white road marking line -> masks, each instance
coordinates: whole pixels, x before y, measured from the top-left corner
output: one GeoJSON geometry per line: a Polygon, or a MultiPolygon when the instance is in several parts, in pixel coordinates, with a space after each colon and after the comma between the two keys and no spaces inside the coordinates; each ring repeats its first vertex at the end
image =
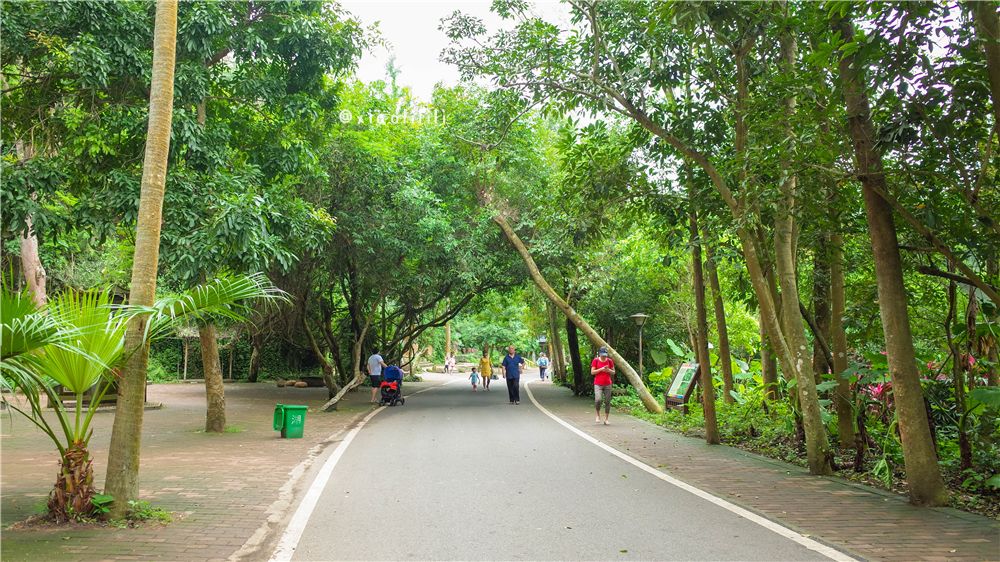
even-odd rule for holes
{"type": "Polygon", "coordinates": [[[543,413],[578,436],[646,472],[664,481],[680,488],[774,532],[826,557],[839,562],[857,562],[855,558],[803,535],[776,522],[772,521],[703,490],[675,478],[604,443],[560,418],[542,406],[534,397],[529,384],[524,384],[531,402],[543,413]]]}
{"type": "MultiPolygon", "coordinates": [[[[350,444],[364,426],[376,415],[388,406],[381,406],[368,414],[348,433],[326,461],[309,487],[281,537],[271,557],[269,562],[283,562],[290,561],[321,495],[324,490],[335,467],[350,444]]],[[[434,389],[445,385],[437,385],[405,395],[407,397],[434,389]]]]}

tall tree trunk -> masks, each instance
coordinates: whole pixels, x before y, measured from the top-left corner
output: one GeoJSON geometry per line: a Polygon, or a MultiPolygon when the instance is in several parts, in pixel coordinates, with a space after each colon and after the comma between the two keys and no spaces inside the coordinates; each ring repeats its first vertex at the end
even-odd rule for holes
{"type": "Polygon", "coordinates": [[[637,392],[641,401],[649,412],[662,413],[663,408],[656,399],[650,393],[634,368],[612,347],[577,313],[557,294],[542,276],[529,252],[507,221],[502,215],[496,215],[492,218],[500,227],[504,234],[521,256],[527,267],[534,282],[550,301],[562,310],[565,315],[596,345],[606,346],[619,371],[622,372],[637,392]]]}
{"type": "Polygon", "coordinates": [[[580,355],[578,334],[576,325],[567,317],[565,321],[567,333],[567,344],[569,348],[569,353],[573,370],[573,385],[574,395],[579,396],[584,396],[588,394],[588,377],[589,373],[585,374],[583,370],[583,362],[580,355]]]}
{"type": "MultiPolygon", "coordinates": [[[[966,358],[973,357],[978,360],[983,358],[985,349],[982,343],[984,338],[977,334],[977,324],[979,309],[975,287],[969,287],[968,298],[965,318],[966,338],[966,358]]],[[[970,392],[976,385],[976,367],[967,361],[962,365],[968,372],[967,382],[970,392]]]]}
{"type": "Polygon", "coordinates": [[[982,43],[986,60],[992,100],[995,126],[1000,126],[1000,15],[998,15],[998,2],[989,0],[975,0],[966,3],[971,7],[978,37],[982,43]]]}
{"type": "Polygon", "coordinates": [[[778,383],[777,376],[777,363],[772,354],[769,343],[763,320],[759,323],[759,331],[761,340],[760,347],[760,357],[762,373],[762,381],[765,388],[765,399],[769,401],[774,401],[778,399],[778,394],[777,387],[778,383]]]}
{"type": "MultiPolygon", "coordinates": [[[[795,265],[794,212],[797,202],[797,179],[792,169],[790,148],[783,153],[781,165],[786,179],[780,183],[783,201],[776,213],[774,237],[775,243],[775,262],[782,297],[781,307],[784,332],[796,382],[797,394],[806,443],[807,459],[811,474],[827,474],[832,472],[832,453],[822,419],[815,379],[806,367],[811,358],[799,307],[800,302],[795,265]]],[[[782,65],[789,75],[794,73],[796,58],[795,42],[790,30],[785,30],[780,38],[782,65]]],[[[791,96],[785,99],[786,118],[795,113],[795,99],[791,96]]],[[[790,123],[786,123],[787,139],[795,138],[790,123]]]]}
{"type": "Polygon", "coordinates": [[[705,268],[707,273],[712,294],[716,325],[719,338],[719,358],[722,370],[724,399],[725,403],[732,403],[736,400],[732,397],[733,385],[732,363],[723,296],[721,290],[717,268],[710,244],[705,244],[706,253],[705,268]]]}
{"type": "Polygon", "coordinates": [[[219,355],[217,332],[215,325],[211,323],[199,326],[199,333],[204,379],[206,391],[207,408],[205,432],[220,433],[224,431],[226,422],[224,387],[219,355]]]}
{"type": "MultiPolygon", "coordinates": [[[[989,361],[986,371],[986,384],[990,386],[996,386],[1000,385],[1000,357],[1000,341],[994,336],[990,336],[984,341],[988,348],[986,354],[989,361]]],[[[989,258],[986,263],[987,275],[990,280],[995,283],[1000,273],[1000,265],[996,258],[989,258]]]]}
{"type": "Polygon", "coordinates": [[[445,357],[446,361],[451,352],[452,342],[450,321],[445,323],[444,329],[445,333],[445,357]]]}
{"type": "MultiPolygon", "coordinates": [[[[26,217],[26,230],[20,235],[20,257],[22,273],[33,301],[38,308],[43,308],[47,302],[46,285],[47,275],[40,258],[38,240],[34,230],[31,215],[26,217]]],[[[19,140],[14,143],[19,162],[27,162],[35,157],[35,147],[33,143],[19,140]]]]}
{"type": "Polygon", "coordinates": [[[332,329],[333,321],[331,309],[325,300],[321,300],[322,333],[330,351],[333,366],[336,373],[336,382],[338,388],[348,383],[349,381],[347,376],[348,372],[343,361],[340,343],[332,329]]]}
{"type": "Polygon", "coordinates": [[[228,358],[227,377],[231,382],[233,379],[233,368],[236,345],[237,345],[239,334],[235,334],[231,340],[228,346],[228,358]]]}
{"type": "Polygon", "coordinates": [[[20,257],[23,274],[34,303],[40,308],[44,307],[47,300],[46,285],[47,275],[40,258],[38,240],[33,228],[31,217],[26,217],[27,229],[20,239],[20,257]]]}
{"type": "MultiPolygon", "coordinates": [[[[880,154],[874,144],[875,128],[871,120],[861,63],[856,52],[842,58],[839,63],[839,74],[845,100],[849,131],[853,144],[857,172],[863,187],[863,194],[874,259],[880,309],[890,373],[892,381],[907,478],[912,502],[919,505],[945,505],[949,499],[942,479],[931,435],[916,363],[908,316],[906,292],[896,230],[890,204],[878,193],[887,191],[880,154]]],[[[836,18],[831,22],[833,30],[848,42],[854,39],[854,25],[849,18],[836,18]]]]}
{"type": "MultiPolygon", "coordinates": [[[[171,128],[177,19],[177,0],[158,0],[156,6],[149,118],[142,176],[130,294],[130,305],[153,306],[155,298],[160,232],[171,128]]],[[[124,517],[129,501],[137,499],[141,436],[148,356],[148,347],[143,338],[147,317],[137,316],[130,323],[126,337],[126,349],[134,350],[123,368],[109,450],[105,493],[114,497],[109,517],[120,519],[124,517]]]]}
{"type": "MultiPolygon", "coordinates": [[[[954,280],[949,280],[947,292],[948,308],[944,323],[947,344],[951,353],[952,361],[953,390],[955,399],[956,410],[960,415],[966,411],[965,376],[965,358],[954,339],[952,327],[956,318],[957,302],[957,286],[954,280]]],[[[960,468],[964,470],[971,468],[972,451],[971,444],[965,423],[960,421],[958,428],[958,437],[960,468]]],[[[949,271],[954,270],[949,265],[949,271]]]]}
{"type": "Polygon", "coordinates": [[[188,369],[189,351],[189,342],[187,337],[182,336],[183,358],[183,373],[182,377],[185,381],[187,378],[188,369]]]}
{"type": "Polygon", "coordinates": [[[708,330],[704,280],[700,242],[698,238],[699,231],[697,217],[693,199],[693,188],[689,187],[689,228],[692,258],[692,273],[696,307],[696,315],[697,343],[696,352],[698,357],[705,429],[705,441],[710,444],[719,444],[720,440],[715,409],[715,393],[711,369],[711,362],[708,347],[708,330]]]}
{"type": "MultiPolygon", "coordinates": [[[[814,254],[813,273],[813,315],[816,331],[827,343],[831,338],[830,333],[831,313],[830,302],[831,298],[829,250],[829,236],[825,234],[821,236],[814,254]]],[[[818,340],[814,345],[812,362],[817,384],[822,383],[823,375],[833,372],[833,367],[818,340]]]]}
{"type": "Polygon", "coordinates": [[[547,301],[546,306],[550,329],[551,360],[556,371],[554,378],[557,382],[566,383],[566,371],[565,358],[563,354],[563,348],[557,310],[553,304],[547,301]]]}
{"type": "Polygon", "coordinates": [[[849,449],[854,447],[856,443],[853,406],[850,384],[844,373],[848,367],[847,354],[847,338],[843,323],[846,310],[846,299],[844,270],[843,235],[838,233],[831,235],[830,248],[830,266],[831,312],[830,325],[833,367],[833,372],[837,377],[838,384],[834,396],[834,401],[838,422],[838,432],[841,449],[849,449]]]}
{"type": "Polygon", "coordinates": [[[263,351],[264,342],[263,333],[256,331],[251,334],[251,355],[249,363],[248,376],[248,381],[254,383],[258,381],[261,365],[261,359],[263,351]]]}

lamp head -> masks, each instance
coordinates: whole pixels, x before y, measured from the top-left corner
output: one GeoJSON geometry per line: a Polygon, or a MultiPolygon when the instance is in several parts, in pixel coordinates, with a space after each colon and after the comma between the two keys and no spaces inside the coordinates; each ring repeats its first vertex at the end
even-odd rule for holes
{"type": "Polygon", "coordinates": [[[641,313],[637,313],[630,316],[638,327],[642,327],[648,318],[649,316],[645,314],[641,313]]]}

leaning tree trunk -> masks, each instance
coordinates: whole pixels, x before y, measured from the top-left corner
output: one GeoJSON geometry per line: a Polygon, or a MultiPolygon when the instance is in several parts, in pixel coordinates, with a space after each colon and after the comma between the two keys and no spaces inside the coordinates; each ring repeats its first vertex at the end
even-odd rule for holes
{"type": "Polygon", "coordinates": [[[331,361],[327,359],[325,354],[320,347],[309,326],[307,314],[304,305],[301,316],[302,327],[315,358],[320,363],[323,376],[324,383],[328,390],[328,399],[332,398],[341,390],[341,386],[337,383],[334,371],[334,365],[331,361]]]}
{"type": "Polygon", "coordinates": [[[850,385],[845,373],[848,367],[847,356],[847,338],[843,323],[846,310],[846,299],[844,269],[843,238],[842,234],[832,234],[830,248],[831,316],[830,320],[832,368],[838,382],[833,399],[837,416],[839,443],[841,449],[854,448],[856,443],[853,406],[850,385]]]}
{"type": "Polygon", "coordinates": [[[321,408],[321,410],[327,412],[335,410],[340,400],[350,391],[358,387],[364,381],[364,374],[361,368],[362,353],[364,342],[372,320],[371,315],[365,319],[364,325],[361,328],[352,350],[352,370],[354,377],[346,384],[327,402],[321,408]]]}
{"type": "Polygon", "coordinates": [[[220,364],[216,326],[211,323],[199,326],[199,335],[203,368],[203,373],[206,391],[207,408],[205,432],[220,433],[224,431],[226,422],[225,400],[222,369],[220,364]]]}
{"type": "MultiPolygon", "coordinates": [[[[887,191],[881,156],[874,144],[876,136],[857,52],[842,58],[839,63],[839,74],[848,117],[848,128],[853,144],[858,176],[861,180],[874,260],[880,310],[886,345],[886,352],[892,382],[907,479],[912,503],[920,505],[946,505],[948,494],[942,479],[927,417],[909,322],[906,292],[896,230],[891,206],[879,193],[887,191]]],[[[854,25],[850,19],[836,18],[831,22],[834,33],[839,33],[844,41],[853,41],[854,25]]]]}
{"type": "Polygon", "coordinates": [[[698,229],[697,214],[693,205],[693,197],[689,197],[689,222],[692,251],[692,274],[696,305],[696,349],[699,365],[700,379],[705,427],[705,441],[710,444],[719,444],[720,440],[715,409],[715,393],[713,379],[711,372],[711,362],[708,347],[708,332],[704,277],[702,263],[701,248],[698,238],[698,229]]]}
{"type": "MultiPolygon", "coordinates": [[[[780,361],[784,375],[799,380],[808,369],[794,360],[779,320],[779,310],[767,284],[761,257],[762,246],[748,226],[746,202],[734,194],[724,176],[704,154],[690,147],[626,98],[616,98],[624,107],[625,111],[641,125],[667,144],[680,152],[683,157],[693,162],[703,169],[735,218],[734,229],[739,239],[746,264],[748,276],[756,294],[765,331],[775,353],[780,361]]],[[[806,396],[814,403],[807,406],[807,413],[818,412],[819,408],[815,393],[806,391],[806,396]]],[[[738,63],[754,44],[753,40],[744,42],[740,49],[743,55],[736,58],[738,63]]],[[[810,463],[810,471],[828,472],[828,464],[810,463]]],[[[737,128],[736,140],[746,144],[746,126],[737,128]]],[[[808,446],[813,452],[829,447],[821,441],[808,446]]],[[[812,439],[818,435],[825,437],[825,432],[807,431],[807,439],[812,439]]],[[[737,92],[737,99],[746,99],[746,92],[737,92]]],[[[738,156],[745,157],[745,153],[737,149],[738,156]]],[[[746,112],[741,110],[736,112],[738,117],[746,112]]],[[[738,80],[743,87],[747,80],[738,80]]]]}
{"type": "MultiPolygon", "coordinates": [[[[141,306],[153,306],[155,298],[160,232],[171,128],[177,20],[177,0],[158,0],[156,6],[149,116],[138,213],[129,304],[141,306]]],[[[147,318],[138,315],[130,323],[126,337],[126,349],[133,350],[122,371],[109,451],[105,493],[114,497],[110,517],[118,519],[124,517],[129,501],[137,499],[141,436],[148,356],[148,347],[144,340],[147,318]]]]}
{"type": "Polygon", "coordinates": [[[612,347],[577,313],[556,293],[543,277],[526,247],[502,215],[496,215],[492,218],[500,227],[505,235],[521,256],[527,267],[534,282],[550,301],[563,311],[566,316],[596,345],[607,347],[609,354],[637,392],[641,401],[649,412],[662,413],[663,408],[656,399],[651,395],[638,374],[626,360],[612,347]]]}
{"type": "Polygon", "coordinates": [[[583,362],[580,354],[578,332],[577,327],[570,318],[566,317],[567,343],[573,371],[573,385],[574,395],[579,396],[584,396],[588,394],[588,387],[586,383],[587,377],[589,373],[585,374],[583,368],[583,362]]]}
{"type": "Polygon", "coordinates": [[[726,403],[733,403],[735,399],[732,394],[733,390],[733,383],[732,362],[724,302],[719,280],[717,267],[710,245],[706,243],[705,248],[706,253],[705,268],[707,273],[712,294],[714,311],[719,341],[719,358],[723,380],[723,398],[726,403]]]}

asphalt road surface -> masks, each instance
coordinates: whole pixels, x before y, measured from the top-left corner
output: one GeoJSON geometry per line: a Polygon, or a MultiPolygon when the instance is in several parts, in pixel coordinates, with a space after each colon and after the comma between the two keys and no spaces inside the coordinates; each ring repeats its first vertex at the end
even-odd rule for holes
{"type": "Polygon", "coordinates": [[[826,556],[637,468],[567,430],[534,406],[522,386],[534,377],[522,377],[521,405],[509,405],[504,380],[494,381],[493,391],[473,393],[467,384],[450,384],[410,397],[403,407],[388,408],[372,418],[345,450],[321,493],[294,552],[293,560],[826,560],[826,556]]]}

